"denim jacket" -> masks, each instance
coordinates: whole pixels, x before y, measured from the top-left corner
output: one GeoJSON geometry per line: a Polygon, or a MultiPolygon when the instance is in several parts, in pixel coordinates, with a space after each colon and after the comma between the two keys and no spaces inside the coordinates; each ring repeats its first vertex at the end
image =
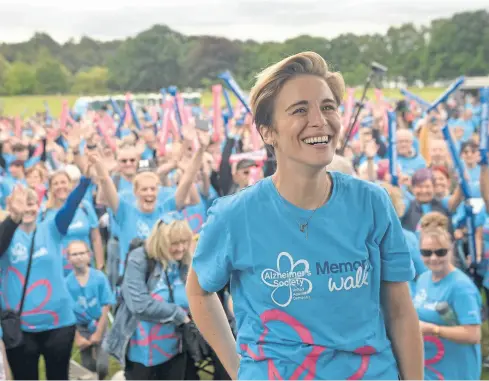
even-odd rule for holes
{"type": "Polygon", "coordinates": [[[125,367],[125,359],[129,343],[137,327],[138,321],[147,321],[161,324],[172,323],[178,326],[182,324],[187,316],[187,314],[179,305],[154,300],[151,296],[151,291],[155,289],[162,273],[162,266],[158,263],[146,283],[145,279],[148,263],[146,255],[143,247],[139,247],[130,253],[126,270],[121,289],[122,295],[122,300],[115,317],[112,327],[106,336],[102,344],[103,349],[118,360],[125,367]]]}

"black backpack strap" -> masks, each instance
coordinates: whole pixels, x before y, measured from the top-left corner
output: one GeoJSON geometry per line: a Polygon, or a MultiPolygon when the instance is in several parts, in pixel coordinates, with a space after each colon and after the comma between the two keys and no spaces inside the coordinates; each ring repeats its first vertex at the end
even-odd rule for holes
{"type": "Polygon", "coordinates": [[[35,239],[37,230],[37,226],[33,233],[30,249],[29,254],[27,267],[23,289],[18,313],[20,317],[21,313],[22,315],[27,288],[32,266],[33,256],[35,245],[35,239]]]}

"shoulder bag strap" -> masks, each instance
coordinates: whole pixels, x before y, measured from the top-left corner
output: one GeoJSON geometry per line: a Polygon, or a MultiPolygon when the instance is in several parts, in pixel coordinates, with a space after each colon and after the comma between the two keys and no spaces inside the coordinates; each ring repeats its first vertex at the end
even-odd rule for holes
{"type": "Polygon", "coordinates": [[[37,227],[36,227],[33,233],[30,249],[28,260],[27,271],[26,270],[25,280],[22,293],[18,314],[21,315],[23,310],[26,293],[29,279],[32,265],[33,256],[35,245],[35,239],[36,235],[37,227]]]}

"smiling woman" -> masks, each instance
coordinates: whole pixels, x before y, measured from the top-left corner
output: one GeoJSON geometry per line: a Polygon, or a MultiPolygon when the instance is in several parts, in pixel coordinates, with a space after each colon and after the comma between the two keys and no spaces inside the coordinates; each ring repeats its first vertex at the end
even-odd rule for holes
{"type": "Polygon", "coordinates": [[[219,199],[209,211],[209,217],[201,232],[187,284],[191,312],[201,332],[212,346],[233,379],[395,379],[423,379],[422,344],[418,321],[406,282],[413,278],[410,255],[399,220],[388,196],[380,187],[337,172],[327,172],[326,167],[333,159],[341,128],[338,107],[343,96],[344,84],[341,74],[330,72],[324,58],[311,51],[289,57],[261,73],[251,93],[250,101],[255,123],[265,143],[273,148],[277,161],[277,170],[275,174],[232,196],[219,199]],[[235,352],[235,343],[224,311],[216,293],[230,281],[238,330],[237,337],[239,357],[235,352]]]}

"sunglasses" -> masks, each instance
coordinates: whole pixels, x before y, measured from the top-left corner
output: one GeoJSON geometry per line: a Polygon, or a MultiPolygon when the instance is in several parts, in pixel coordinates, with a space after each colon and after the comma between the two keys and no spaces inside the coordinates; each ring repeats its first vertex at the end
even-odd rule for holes
{"type": "Polygon", "coordinates": [[[129,162],[130,163],[135,163],[136,161],[136,159],[132,158],[130,159],[120,159],[120,162],[123,164],[125,164],[129,162]]]}
{"type": "Polygon", "coordinates": [[[168,225],[175,221],[180,221],[184,220],[184,216],[181,213],[177,212],[170,212],[168,213],[167,213],[160,218],[157,223],[158,227],[162,224],[164,223],[164,224],[168,225]]]}
{"type": "Polygon", "coordinates": [[[431,254],[435,254],[438,257],[443,257],[447,255],[449,250],[444,248],[442,249],[433,250],[429,250],[421,249],[420,251],[422,256],[425,257],[429,257],[433,255],[431,254]]]}

